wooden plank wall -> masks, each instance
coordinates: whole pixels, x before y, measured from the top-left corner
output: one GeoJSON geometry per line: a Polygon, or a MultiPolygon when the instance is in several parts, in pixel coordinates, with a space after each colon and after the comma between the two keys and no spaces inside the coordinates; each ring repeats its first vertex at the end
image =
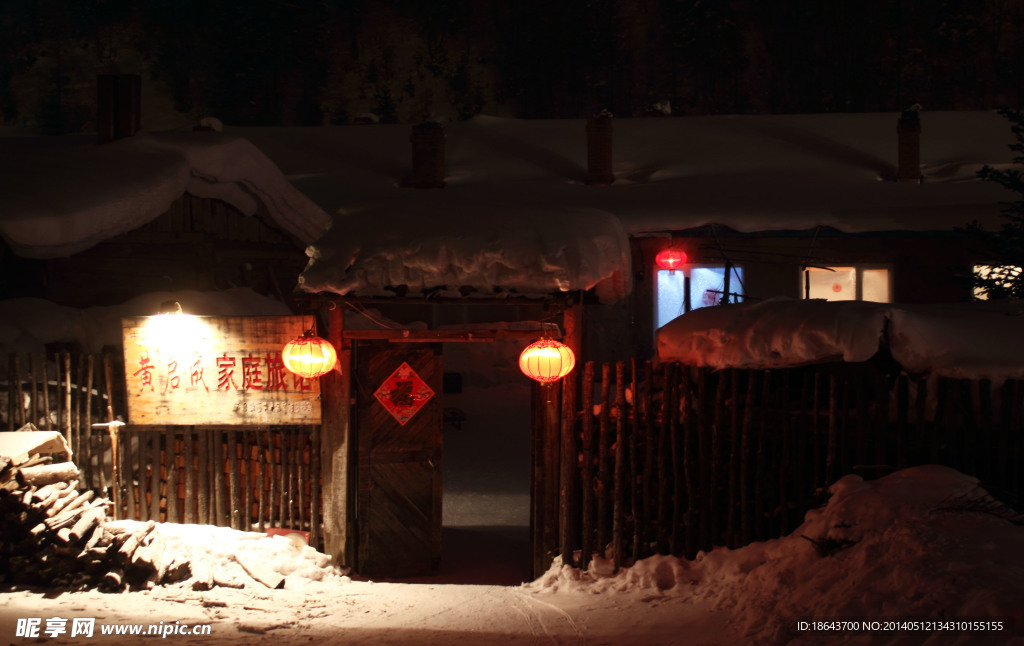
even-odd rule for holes
{"type": "MultiPolygon", "coordinates": [[[[588,364],[582,370],[582,399],[571,447],[534,447],[535,462],[579,464],[558,489],[571,491],[564,499],[579,501],[574,507],[534,511],[535,518],[550,518],[553,513],[573,515],[559,520],[557,528],[577,528],[540,546],[534,533],[535,556],[557,545],[556,554],[600,554],[618,566],[656,553],[692,556],[720,545],[736,547],[790,533],[802,522],[805,512],[826,502],[828,485],[851,472],[869,480],[908,466],[935,463],[947,465],[977,477],[990,492],[1013,505],[1024,501],[1024,473],[1015,467],[1024,455],[1024,382],[1008,381],[995,388],[990,382],[940,378],[917,380],[849,366],[771,370],[713,370],[673,364],[654,368],[648,363],[588,364]],[[559,460],[559,451],[569,451],[580,459],[559,460]]],[[[539,575],[551,561],[535,557],[534,572],[539,575]]],[[[571,564],[587,568],[589,557],[571,564]]],[[[541,506],[553,502],[534,498],[541,506]]]]}
{"type": "Polygon", "coordinates": [[[269,528],[299,529],[310,532],[310,544],[321,548],[319,425],[256,428],[175,426],[143,427],[95,426],[124,416],[123,379],[119,356],[60,353],[49,357],[9,355],[4,404],[0,417],[4,430],[14,431],[31,421],[40,430],[60,430],[70,444],[82,476],[81,487],[93,489],[112,500],[115,517],[168,522],[211,524],[262,532],[269,528]]]}

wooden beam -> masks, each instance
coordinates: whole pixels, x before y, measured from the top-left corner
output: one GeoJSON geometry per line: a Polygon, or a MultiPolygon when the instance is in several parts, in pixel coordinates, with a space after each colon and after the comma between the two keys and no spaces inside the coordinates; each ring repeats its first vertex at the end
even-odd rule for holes
{"type": "Polygon", "coordinates": [[[496,340],[519,339],[534,340],[548,332],[543,330],[500,329],[444,330],[435,330],[382,329],[378,330],[345,330],[341,337],[346,340],[387,340],[391,342],[491,342],[496,340]]]}
{"type": "Polygon", "coordinates": [[[338,353],[338,364],[341,372],[333,371],[321,378],[322,396],[322,421],[320,437],[321,464],[322,510],[324,537],[324,551],[331,556],[334,563],[342,567],[351,566],[354,562],[352,525],[354,520],[350,504],[351,456],[351,342],[344,339],[342,308],[337,306],[329,311],[328,339],[335,347],[338,353]]]}

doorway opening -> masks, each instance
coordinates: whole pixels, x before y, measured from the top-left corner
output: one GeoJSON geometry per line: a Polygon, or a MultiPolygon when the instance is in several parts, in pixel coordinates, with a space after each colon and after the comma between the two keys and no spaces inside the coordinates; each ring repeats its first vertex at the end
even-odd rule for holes
{"type": "Polygon", "coordinates": [[[518,355],[524,345],[520,342],[496,341],[492,343],[467,343],[445,344],[444,357],[449,392],[444,393],[445,422],[443,427],[444,449],[442,557],[441,576],[456,582],[498,585],[517,585],[531,579],[530,573],[531,383],[517,368],[518,355]]]}

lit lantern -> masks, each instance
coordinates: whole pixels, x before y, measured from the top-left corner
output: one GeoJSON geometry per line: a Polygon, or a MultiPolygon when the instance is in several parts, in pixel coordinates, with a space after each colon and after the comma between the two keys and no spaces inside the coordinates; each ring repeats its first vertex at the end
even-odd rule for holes
{"type": "Polygon", "coordinates": [[[569,373],[575,365],[575,359],[574,354],[568,346],[556,340],[550,339],[541,339],[526,347],[520,355],[519,364],[521,371],[527,376],[541,383],[548,383],[557,381],[569,373]]]}
{"type": "Polygon", "coordinates": [[[661,251],[656,255],[655,260],[656,265],[661,269],[666,270],[673,271],[679,268],[687,262],[687,255],[684,251],[670,247],[661,251]]]}
{"type": "Polygon", "coordinates": [[[311,329],[301,336],[287,343],[282,351],[282,358],[285,368],[294,374],[307,379],[319,377],[331,371],[337,363],[337,352],[330,342],[314,334],[311,329]]]}

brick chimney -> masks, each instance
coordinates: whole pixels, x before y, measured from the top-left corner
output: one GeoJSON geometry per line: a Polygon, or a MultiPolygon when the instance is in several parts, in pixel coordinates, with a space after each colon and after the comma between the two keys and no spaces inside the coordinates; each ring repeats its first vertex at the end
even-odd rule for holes
{"type": "Polygon", "coordinates": [[[587,153],[588,164],[587,179],[587,184],[594,185],[610,185],[614,180],[612,165],[612,115],[605,110],[588,118],[586,127],[588,148],[587,153]]]}
{"type": "Polygon", "coordinates": [[[97,76],[97,114],[96,121],[98,145],[133,135],[140,130],[141,122],[141,76],[129,74],[102,74],[97,76]]]}
{"type": "Polygon", "coordinates": [[[902,112],[897,124],[898,144],[898,159],[897,182],[911,182],[920,183],[922,179],[920,168],[920,142],[921,124],[919,116],[920,106],[915,106],[902,112]]]}
{"type": "Polygon", "coordinates": [[[413,126],[410,138],[412,146],[412,175],[410,185],[415,188],[443,188],[445,184],[445,144],[446,136],[443,128],[439,123],[427,122],[413,126]]]}

